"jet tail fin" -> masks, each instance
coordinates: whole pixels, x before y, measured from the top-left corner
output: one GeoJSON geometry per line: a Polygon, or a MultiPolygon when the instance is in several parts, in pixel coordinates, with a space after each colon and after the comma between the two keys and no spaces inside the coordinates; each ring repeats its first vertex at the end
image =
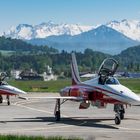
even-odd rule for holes
{"type": "Polygon", "coordinates": [[[72,53],[72,61],[71,65],[72,77],[72,85],[76,85],[80,83],[81,83],[78,69],[76,58],[74,53],[72,53]]]}

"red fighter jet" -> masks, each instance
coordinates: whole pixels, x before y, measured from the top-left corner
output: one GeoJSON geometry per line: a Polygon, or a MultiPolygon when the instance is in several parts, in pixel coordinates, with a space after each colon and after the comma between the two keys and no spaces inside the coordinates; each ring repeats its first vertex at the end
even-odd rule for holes
{"type": "Polygon", "coordinates": [[[125,110],[124,105],[140,105],[140,97],[136,95],[136,94],[126,87],[120,84],[118,80],[114,76],[115,73],[118,67],[118,62],[112,58],[108,58],[103,61],[98,71],[98,73],[97,77],[91,79],[83,82],[80,79],[76,60],[75,55],[76,54],[72,53],[72,62],[71,66],[72,74],[72,85],[68,87],[66,87],[60,91],[60,96],[62,97],[29,97],[25,99],[29,99],[31,98],[50,99],[56,99],[56,103],[54,112],[56,120],[57,121],[59,121],[61,116],[60,113],[60,109],[62,104],[68,100],[75,101],[79,101],[79,109],[85,109],[89,108],[90,105],[99,108],[106,108],[108,103],[109,104],[113,104],[114,106],[114,111],[116,112],[115,119],[115,124],[117,124],[117,125],[121,123],[121,121],[124,117],[125,110]],[[62,102],[60,101],[63,100],[62,102]]]}
{"type": "Polygon", "coordinates": [[[10,85],[5,81],[4,80],[6,76],[5,73],[1,73],[0,78],[0,103],[3,103],[3,95],[5,95],[7,100],[7,105],[10,105],[10,96],[16,95],[14,96],[22,94],[26,94],[27,93],[15,87],[10,85]]]}

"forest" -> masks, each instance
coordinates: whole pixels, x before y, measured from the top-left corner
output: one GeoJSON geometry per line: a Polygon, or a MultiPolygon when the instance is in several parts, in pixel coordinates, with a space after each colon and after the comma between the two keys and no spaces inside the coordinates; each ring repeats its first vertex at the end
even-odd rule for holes
{"type": "MultiPolygon", "coordinates": [[[[45,72],[47,64],[53,68],[54,73],[59,75],[63,72],[65,76],[69,77],[70,75],[70,69],[71,53],[65,51],[59,52],[58,50],[51,47],[45,46],[36,46],[32,45],[20,40],[2,37],[0,37],[0,51],[1,49],[0,58],[0,71],[5,71],[10,74],[11,69],[19,69],[24,70],[31,69],[31,68],[39,73],[45,72]],[[9,54],[7,53],[2,53],[5,52],[10,52],[9,54]]],[[[140,50],[140,46],[135,46],[127,49],[123,51],[119,54],[114,56],[107,54],[106,54],[99,52],[94,51],[91,49],[87,49],[86,48],[84,52],[75,52],[79,68],[81,72],[94,72],[98,70],[98,68],[103,60],[108,57],[112,57],[119,61],[119,71],[127,71],[140,72],[140,56],[139,58],[140,50]]]]}

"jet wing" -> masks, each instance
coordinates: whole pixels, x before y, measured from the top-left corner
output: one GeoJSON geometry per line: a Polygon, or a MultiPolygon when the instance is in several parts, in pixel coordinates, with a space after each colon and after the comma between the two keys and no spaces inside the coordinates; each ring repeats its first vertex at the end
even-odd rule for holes
{"type": "Polygon", "coordinates": [[[36,99],[60,99],[73,100],[80,101],[84,99],[82,97],[78,97],[70,96],[69,97],[67,96],[63,97],[65,96],[61,97],[57,96],[59,97],[20,97],[20,96],[17,98],[25,100],[36,99]]]}

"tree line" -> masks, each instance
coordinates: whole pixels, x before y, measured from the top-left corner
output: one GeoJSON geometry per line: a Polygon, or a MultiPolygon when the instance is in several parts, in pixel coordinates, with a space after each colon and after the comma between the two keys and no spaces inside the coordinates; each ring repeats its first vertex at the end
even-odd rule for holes
{"type": "MultiPolygon", "coordinates": [[[[10,74],[10,70],[13,69],[17,69],[26,70],[31,69],[31,68],[39,73],[46,71],[47,64],[53,68],[54,73],[59,75],[63,72],[66,77],[67,75],[67,77],[71,75],[70,67],[71,59],[71,53],[65,51],[59,52],[58,51],[58,50],[51,47],[51,48],[47,46],[37,46],[31,45],[20,40],[7,38],[3,37],[0,37],[0,50],[12,51],[14,52],[10,55],[4,55],[0,52],[0,71],[5,71],[10,74]]],[[[97,71],[101,63],[104,59],[108,57],[112,57],[119,61],[120,66],[119,67],[119,71],[128,71],[139,72],[140,70],[140,56],[139,58],[140,50],[140,46],[135,46],[123,51],[121,54],[113,56],[99,52],[96,52],[90,49],[87,49],[83,52],[76,52],[75,51],[78,64],[78,66],[81,72],[93,72],[97,71]]]]}

